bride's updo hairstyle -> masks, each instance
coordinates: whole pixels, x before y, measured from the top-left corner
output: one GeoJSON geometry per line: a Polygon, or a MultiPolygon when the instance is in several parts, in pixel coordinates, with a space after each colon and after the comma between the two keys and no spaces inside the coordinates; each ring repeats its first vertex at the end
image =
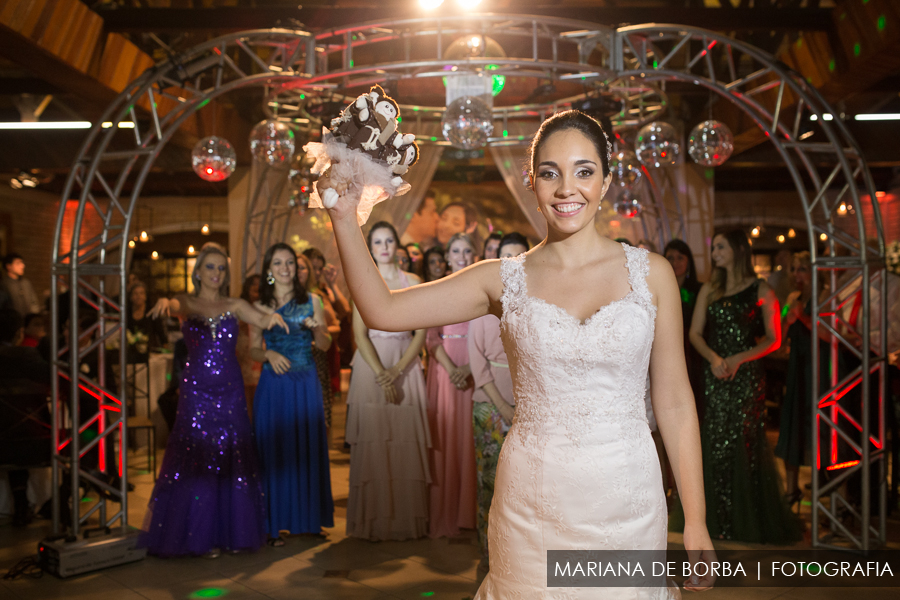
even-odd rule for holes
{"type": "Polygon", "coordinates": [[[555,133],[569,129],[573,129],[579,131],[593,143],[601,160],[601,169],[604,179],[610,172],[609,166],[611,151],[611,144],[608,136],[598,121],[577,109],[557,113],[544,121],[535,135],[529,150],[528,178],[527,187],[533,190],[533,183],[537,165],[538,155],[541,145],[555,133]]]}

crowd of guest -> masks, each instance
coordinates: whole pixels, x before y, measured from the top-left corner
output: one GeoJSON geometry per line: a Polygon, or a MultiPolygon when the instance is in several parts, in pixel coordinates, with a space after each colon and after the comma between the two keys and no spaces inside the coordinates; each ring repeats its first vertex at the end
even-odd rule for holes
{"type": "MultiPolygon", "coordinates": [[[[127,292],[126,328],[144,343],[129,347],[128,363],[146,362],[148,350],[168,343],[162,317],[180,317],[186,359],[175,417],[158,480],[151,498],[142,543],[157,555],[209,555],[286,544],[286,534],[320,535],[335,524],[329,464],[332,404],[341,394],[341,347],[352,355],[345,438],[351,456],[346,534],[373,541],[455,536],[463,529],[476,529],[486,568],[488,515],[502,442],[514,420],[515,408],[509,365],[501,338],[501,320],[491,315],[468,322],[412,332],[386,332],[368,328],[341,289],[337,270],[317,248],[296,249],[280,242],[266,250],[261,271],[242,282],[240,298],[229,298],[230,270],[226,250],[214,244],[203,246],[191,275],[194,293],[160,299],[151,310],[145,284],[132,280],[127,292]]],[[[810,465],[812,383],[812,303],[830,294],[822,279],[814,290],[810,253],[780,253],[768,282],[755,275],[747,234],[733,229],[712,237],[710,280],[701,282],[691,248],[683,240],[671,240],[663,250],[681,290],[685,358],[700,420],[708,528],[714,538],[764,543],[791,543],[800,538],[800,523],[789,509],[806,495],[799,481],[800,466],[810,465]],[[773,453],[767,438],[766,373],[762,359],[784,346],[787,351],[787,380],[778,414],[779,437],[773,453]],[[780,477],[774,455],[783,461],[787,480],[780,477]]],[[[451,203],[439,213],[426,201],[416,217],[435,219],[435,238],[425,245],[401,237],[390,222],[371,224],[367,239],[374,262],[390,290],[401,290],[457,274],[478,260],[507,259],[527,252],[531,244],[523,234],[492,232],[481,244],[468,230],[470,216],[464,203],[451,203]]],[[[28,378],[31,391],[49,383],[46,326],[34,289],[24,276],[24,258],[14,254],[4,257],[5,278],[0,291],[0,381],[28,378]]],[[[846,335],[858,334],[860,283],[850,284],[844,296],[846,335]]],[[[661,443],[662,485],[672,492],[671,529],[684,525],[661,443]]],[[[27,501],[22,500],[23,470],[9,471],[16,502],[16,522],[28,521],[27,501]]],[[[830,380],[825,328],[819,327],[820,391],[830,380]]],[[[900,321],[894,273],[888,299],[891,315],[900,321]]],[[[896,354],[900,341],[889,326],[888,350],[896,354]]],[[[636,244],[654,252],[650,242],[636,244]]]]}

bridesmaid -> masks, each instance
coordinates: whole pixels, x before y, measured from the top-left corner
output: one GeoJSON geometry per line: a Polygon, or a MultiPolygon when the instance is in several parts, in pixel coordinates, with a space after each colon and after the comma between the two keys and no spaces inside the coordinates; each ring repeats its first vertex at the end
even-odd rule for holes
{"type": "MultiPolygon", "coordinates": [[[[347,399],[349,407],[345,439],[351,444],[350,463],[350,487],[347,514],[347,535],[372,540],[401,540],[418,538],[428,534],[428,487],[430,480],[428,461],[429,436],[425,382],[419,357],[425,338],[425,330],[394,333],[367,329],[355,308],[353,314],[354,335],[358,348],[353,360],[353,373],[347,399]]],[[[391,289],[402,289],[421,283],[419,278],[398,268],[395,258],[399,237],[391,223],[379,222],[368,233],[368,246],[382,277],[391,289]]]]}
{"type": "MultiPolygon", "coordinates": [[[[488,516],[493,496],[495,475],[502,444],[513,420],[515,404],[509,363],[500,338],[500,321],[496,316],[488,314],[469,322],[467,346],[475,389],[473,396],[473,423],[477,477],[477,521],[478,539],[482,554],[479,570],[486,573],[488,568],[488,549],[487,538],[488,516]]],[[[527,238],[514,231],[502,237],[495,252],[500,259],[514,257],[530,250],[527,238]]]]}
{"type": "Polygon", "coordinates": [[[263,259],[263,276],[257,308],[269,315],[280,315],[288,323],[289,331],[254,331],[253,348],[254,359],[264,362],[254,401],[254,426],[267,500],[269,545],[284,546],[280,532],[320,534],[322,527],[333,527],[333,506],[321,384],[318,378],[312,354],[313,342],[326,351],[331,342],[324,320],[323,305],[319,297],[308,292],[298,277],[298,264],[294,250],[285,243],[277,243],[268,249],[263,259]]]}
{"type": "Polygon", "coordinates": [[[140,544],[157,556],[204,555],[215,559],[223,551],[257,550],[265,541],[265,501],[259,476],[240,368],[235,355],[239,319],[259,328],[288,327],[279,314],[263,315],[244,300],[225,297],[230,280],[227,254],[219,245],[206,244],[199,253],[192,274],[195,291],[193,295],[180,295],[173,299],[161,298],[150,314],[154,317],[176,315],[180,317],[189,358],[180,388],[177,416],[168,441],[159,477],[152,494],[140,544]]]}
{"type": "MultiPolygon", "coordinates": [[[[467,347],[468,322],[428,329],[426,342],[430,358],[427,381],[429,407],[428,411],[433,447],[431,469],[433,482],[430,491],[430,522],[429,533],[430,537],[457,536],[460,528],[475,529],[476,501],[476,481],[472,418],[472,399],[473,389],[467,347]]],[[[471,239],[466,233],[457,233],[450,238],[445,256],[452,275],[473,264],[477,252],[471,239]]]]}
{"type": "Polygon", "coordinates": [[[424,255],[418,243],[409,243],[404,247],[411,261],[411,270],[409,271],[420,277],[423,277],[423,261],[424,255]]]}
{"type": "Polygon", "coordinates": [[[423,264],[424,282],[434,281],[442,278],[446,275],[447,269],[447,263],[444,254],[444,249],[440,246],[434,246],[425,252],[423,258],[423,264]]]}
{"type": "Polygon", "coordinates": [[[409,254],[404,247],[398,247],[396,253],[396,261],[399,268],[402,272],[414,273],[413,272],[411,261],[409,254]]]}
{"type": "Polygon", "coordinates": [[[765,375],[760,359],[780,346],[781,340],[780,316],[777,298],[769,285],[756,277],[752,267],[750,242],[743,230],[732,230],[713,237],[711,253],[714,267],[710,281],[702,286],[698,296],[690,332],[691,343],[708,363],[704,370],[706,395],[705,416],[700,428],[708,529],[712,537],[758,543],[790,543],[799,538],[798,526],[783,500],[780,480],[765,433],[765,375]]]}
{"type": "MultiPolygon", "coordinates": [[[[310,294],[314,295],[322,300],[324,321],[332,341],[340,336],[341,326],[332,303],[328,299],[326,288],[321,280],[325,277],[316,274],[323,272],[314,268],[313,260],[305,254],[297,254],[297,276],[301,286],[310,294]]],[[[333,354],[337,349],[336,344],[332,342],[329,347],[324,349],[313,343],[312,354],[322,391],[326,433],[330,439],[333,401],[335,395],[333,385],[335,368],[340,369],[339,365],[334,365],[333,354]]]]}
{"type": "Polygon", "coordinates": [[[484,244],[483,252],[481,258],[482,260],[491,259],[497,259],[499,256],[499,249],[503,236],[503,232],[495,231],[490,233],[484,244]]]}
{"type": "Polygon", "coordinates": [[[673,267],[681,295],[685,353],[690,381],[697,407],[698,417],[702,423],[704,390],[703,383],[703,367],[705,363],[689,340],[690,328],[697,299],[702,284],[698,279],[693,254],[687,243],[679,239],[672,239],[666,245],[663,254],[673,267]]]}

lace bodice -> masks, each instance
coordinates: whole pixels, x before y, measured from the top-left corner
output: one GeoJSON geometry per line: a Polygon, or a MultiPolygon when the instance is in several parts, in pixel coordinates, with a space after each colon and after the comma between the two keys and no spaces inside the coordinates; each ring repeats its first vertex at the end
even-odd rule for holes
{"type": "Polygon", "coordinates": [[[650,353],[653,341],[656,312],[646,281],[649,270],[648,251],[623,244],[631,290],[626,296],[601,308],[583,323],[558,306],[529,295],[524,267],[525,255],[504,259],[501,264],[501,279],[503,284],[501,332],[513,379],[516,410],[514,425],[522,436],[540,438],[543,431],[559,426],[564,427],[573,443],[578,445],[583,434],[597,423],[622,420],[647,422],[644,399],[650,353]]]}

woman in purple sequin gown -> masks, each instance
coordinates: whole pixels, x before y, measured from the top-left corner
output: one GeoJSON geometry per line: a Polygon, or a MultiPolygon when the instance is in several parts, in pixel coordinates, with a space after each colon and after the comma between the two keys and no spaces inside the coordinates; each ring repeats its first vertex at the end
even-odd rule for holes
{"type": "Polygon", "coordinates": [[[140,543],[152,554],[161,556],[200,555],[218,556],[221,551],[257,550],[266,541],[265,504],[245,397],[241,370],[235,354],[240,320],[265,329],[285,325],[279,314],[265,316],[243,300],[229,298],[220,294],[228,289],[228,266],[225,251],[215,245],[206,245],[199,255],[192,275],[195,287],[195,295],[160,300],[152,312],[153,316],[172,314],[182,316],[182,328],[189,356],[180,387],[177,418],[168,440],[159,478],[152,494],[140,543]]]}

